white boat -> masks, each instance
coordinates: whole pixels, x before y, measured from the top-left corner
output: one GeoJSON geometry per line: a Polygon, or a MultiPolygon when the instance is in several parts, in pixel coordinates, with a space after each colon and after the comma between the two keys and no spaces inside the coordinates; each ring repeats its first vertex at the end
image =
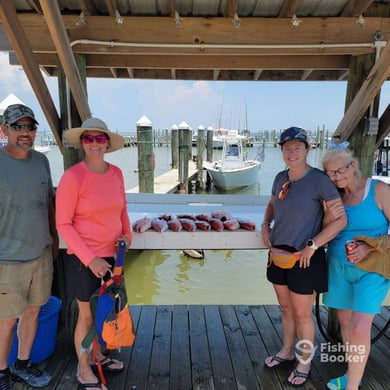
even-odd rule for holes
{"type": "Polygon", "coordinates": [[[213,133],[212,146],[213,149],[223,149],[224,141],[223,142],[223,137],[227,135],[230,130],[225,129],[220,127],[221,128],[216,129],[213,129],[213,133]]]}
{"type": "Polygon", "coordinates": [[[243,151],[243,147],[246,141],[247,137],[240,135],[237,130],[229,130],[227,134],[220,137],[223,142],[222,156],[221,159],[210,163],[204,163],[204,167],[210,175],[215,187],[222,190],[227,191],[248,186],[258,182],[258,176],[261,163],[264,158],[264,148],[259,152],[255,159],[251,160],[247,159],[245,154],[243,151]]]}
{"type": "Polygon", "coordinates": [[[34,145],[34,150],[35,150],[44,154],[46,154],[51,150],[50,146],[38,145],[34,145]]]}

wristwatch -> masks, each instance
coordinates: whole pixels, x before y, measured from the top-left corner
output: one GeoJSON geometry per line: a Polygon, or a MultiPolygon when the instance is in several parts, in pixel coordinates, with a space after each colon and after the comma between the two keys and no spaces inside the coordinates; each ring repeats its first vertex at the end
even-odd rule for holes
{"type": "Polygon", "coordinates": [[[313,250],[317,250],[318,248],[318,247],[315,243],[313,239],[309,239],[307,242],[307,246],[313,249],[313,250]]]}

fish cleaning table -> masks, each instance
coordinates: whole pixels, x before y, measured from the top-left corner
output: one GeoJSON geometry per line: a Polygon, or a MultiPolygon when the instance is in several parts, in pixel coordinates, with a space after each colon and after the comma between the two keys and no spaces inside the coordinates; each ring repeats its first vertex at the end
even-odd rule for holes
{"type": "Polygon", "coordinates": [[[133,233],[133,241],[130,249],[255,249],[264,248],[260,230],[261,224],[269,197],[263,196],[229,195],[168,194],[135,193],[127,193],[128,212],[132,224],[143,217],[156,218],[164,214],[169,214],[173,217],[182,214],[190,215],[209,214],[214,211],[222,210],[228,212],[232,218],[248,219],[256,223],[256,228],[253,232],[241,228],[235,231],[224,230],[220,232],[214,230],[204,231],[198,229],[194,232],[188,232],[183,230],[179,232],[174,232],[169,229],[163,232],[156,232],[151,229],[143,233],[133,233]]]}

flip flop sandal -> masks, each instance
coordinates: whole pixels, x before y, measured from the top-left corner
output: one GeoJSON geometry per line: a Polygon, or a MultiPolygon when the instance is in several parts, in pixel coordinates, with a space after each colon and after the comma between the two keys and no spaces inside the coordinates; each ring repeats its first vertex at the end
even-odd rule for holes
{"type": "Polygon", "coordinates": [[[108,356],[100,361],[101,365],[102,365],[103,371],[110,372],[118,372],[122,370],[123,370],[123,363],[118,360],[109,358],[108,356]],[[122,363],[122,367],[120,368],[114,367],[120,363],[122,363]]]}
{"type": "Polygon", "coordinates": [[[272,356],[270,361],[269,363],[275,362],[274,361],[278,363],[271,366],[264,361],[265,368],[266,367],[272,369],[272,368],[276,368],[280,366],[287,365],[291,364],[295,362],[295,358],[293,359],[285,359],[280,357],[276,355],[275,355],[273,356],[272,356]]]}
{"type": "MultiPolygon", "coordinates": [[[[331,379],[327,384],[327,388],[331,390],[344,390],[346,387],[348,380],[348,379],[347,375],[343,375],[343,376],[331,379]]],[[[359,387],[362,386],[362,381],[360,381],[359,386],[359,387]]]]}
{"type": "Polygon", "coordinates": [[[102,389],[102,383],[99,381],[95,383],[85,383],[81,382],[77,377],[78,389],[79,390],[87,390],[92,388],[93,389],[102,389]]]}
{"type": "Polygon", "coordinates": [[[296,378],[300,378],[304,379],[304,381],[300,383],[294,383],[288,380],[287,381],[288,385],[294,387],[299,387],[303,386],[306,382],[310,375],[310,371],[307,373],[306,373],[299,371],[295,368],[292,373],[293,373],[293,380],[296,378]]]}

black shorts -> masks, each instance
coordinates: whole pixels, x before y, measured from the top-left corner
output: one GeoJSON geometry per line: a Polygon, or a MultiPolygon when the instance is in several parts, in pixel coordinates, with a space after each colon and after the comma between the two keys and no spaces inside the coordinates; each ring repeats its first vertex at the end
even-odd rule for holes
{"type": "MultiPolygon", "coordinates": [[[[299,263],[298,261],[292,269],[283,269],[275,265],[268,260],[267,269],[267,280],[274,284],[281,285],[287,285],[290,291],[300,294],[313,294],[313,292],[322,293],[328,291],[328,270],[325,251],[322,247],[316,250],[311,258],[310,267],[306,268],[299,268],[299,263]]],[[[288,250],[293,252],[296,249],[285,246],[278,246],[282,249],[288,250]]]]}
{"type": "MultiPolygon", "coordinates": [[[[64,260],[66,292],[70,303],[75,298],[83,302],[88,302],[91,296],[101,285],[101,279],[96,277],[90,269],[84,265],[76,255],[70,255],[66,254],[64,260]]],[[[115,263],[114,257],[103,258],[112,265],[112,270],[115,263]]],[[[103,279],[105,280],[109,278],[111,274],[107,273],[103,279]]]]}

